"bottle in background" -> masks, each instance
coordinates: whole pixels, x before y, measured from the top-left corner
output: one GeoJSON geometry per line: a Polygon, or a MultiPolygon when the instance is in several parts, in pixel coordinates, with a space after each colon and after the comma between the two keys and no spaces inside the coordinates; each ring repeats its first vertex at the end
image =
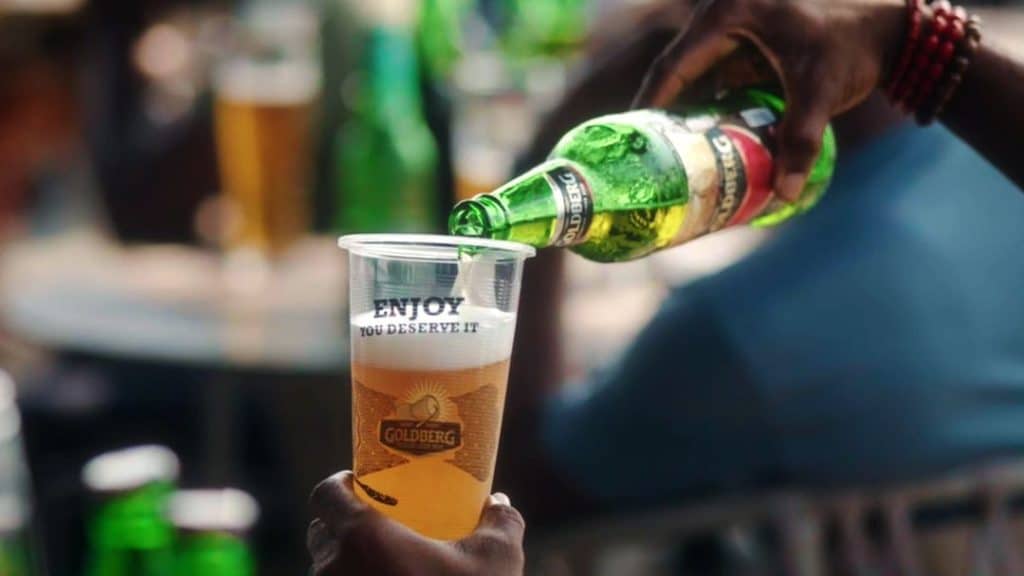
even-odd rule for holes
{"type": "Polygon", "coordinates": [[[425,120],[414,34],[418,3],[411,0],[376,0],[360,4],[368,27],[354,112],[349,122],[342,128],[335,146],[339,176],[339,200],[336,207],[337,228],[344,232],[424,232],[436,229],[439,202],[437,198],[436,175],[438,156],[437,144],[425,120]]]}
{"type": "Polygon", "coordinates": [[[256,573],[254,560],[246,538],[258,518],[259,508],[255,500],[247,493],[234,489],[217,490],[195,490],[179,491],[172,497],[169,508],[169,515],[178,534],[176,547],[174,576],[252,576],[256,573]]]}
{"type": "Polygon", "coordinates": [[[172,451],[160,446],[143,446],[103,454],[90,460],[83,469],[83,481],[96,503],[87,528],[89,552],[86,561],[85,576],[173,576],[174,561],[173,552],[174,530],[167,517],[166,509],[178,477],[179,461],[172,451]]]}
{"type": "Polygon", "coordinates": [[[608,262],[635,259],[729,226],[744,225],[766,226],[777,224],[812,207],[828,187],[834,169],[837,146],[831,128],[826,129],[822,147],[800,199],[794,204],[781,203],[772,193],[774,131],[784,107],[781,99],[761,91],[750,91],[682,116],[655,110],[636,111],[595,118],[573,129],[561,139],[547,161],[494,191],[456,205],[448,222],[451,234],[516,241],[539,247],[564,246],[593,261],[608,262]]]}
{"type": "Polygon", "coordinates": [[[4,371],[0,371],[0,576],[29,576],[40,573],[34,562],[41,560],[32,553],[31,510],[31,500],[28,473],[21,436],[21,420],[15,401],[15,391],[13,383],[4,371]]]}
{"type": "Polygon", "coordinates": [[[30,545],[27,514],[21,502],[17,499],[8,495],[0,495],[0,575],[7,576],[29,576],[35,573],[31,567],[31,556],[29,552],[30,545]]]}
{"type": "Polygon", "coordinates": [[[463,49],[462,26],[467,13],[473,8],[473,2],[469,0],[421,0],[418,20],[416,28],[416,41],[419,55],[429,76],[434,79],[445,79],[449,77],[455,65],[462,56],[463,49]]]}
{"type": "Polygon", "coordinates": [[[502,37],[503,50],[512,58],[561,58],[569,56],[578,51],[582,46],[587,32],[589,0],[504,0],[503,6],[506,25],[502,37]]]}

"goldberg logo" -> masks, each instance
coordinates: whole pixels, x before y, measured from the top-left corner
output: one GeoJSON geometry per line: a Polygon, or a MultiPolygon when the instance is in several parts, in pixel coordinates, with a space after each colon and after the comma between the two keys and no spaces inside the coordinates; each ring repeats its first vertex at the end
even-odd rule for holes
{"type": "Polygon", "coordinates": [[[717,127],[708,131],[706,135],[714,151],[719,175],[719,201],[714,218],[712,222],[711,231],[719,230],[729,224],[731,218],[735,215],[742,203],[747,191],[747,181],[742,159],[731,138],[724,132],[717,127]]]}
{"type": "Polygon", "coordinates": [[[461,425],[456,422],[417,421],[411,420],[382,420],[380,426],[380,439],[381,443],[395,450],[415,455],[421,455],[445,451],[461,447],[461,425]]]}
{"type": "Polygon", "coordinates": [[[461,425],[457,422],[438,421],[444,416],[443,404],[445,400],[434,393],[423,394],[416,402],[396,404],[393,418],[380,420],[380,443],[395,450],[414,455],[422,455],[450,450],[461,446],[461,425]]]}
{"type": "Polygon", "coordinates": [[[584,179],[573,169],[566,167],[559,167],[548,172],[547,176],[551,185],[558,211],[558,215],[552,244],[556,246],[568,246],[582,242],[590,225],[593,215],[593,204],[591,192],[584,179]]]}

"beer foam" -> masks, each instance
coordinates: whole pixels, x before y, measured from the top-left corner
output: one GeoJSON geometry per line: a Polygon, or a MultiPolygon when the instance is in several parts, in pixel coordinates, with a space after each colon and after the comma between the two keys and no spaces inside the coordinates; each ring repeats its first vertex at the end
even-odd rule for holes
{"type": "Polygon", "coordinates": [[[221,98],[237,102],[270,105],[282,105],[308,103],[317,97],[320,87],[320,76],[318,68],[312,62],[301,62],[289,61],[268,63],[245,61],[232,61],[219,66],[214,78],[215,90],[221,98]]]}
{"type": "Polygon", "coordinates": [[[457,370],[492,364],[509,358],[513,342],[516,318],[514,314],[494,309],[477,307],[464,302],[456,315],[443,314],[436,317],[421,314],[413,321],[405,317],[377,317],[374,310],[360,314],[351,319],[353,361],[369,365],[404,370],[457,370]],[[373,335],[363,336],[361,330],[375,330],[373,335]],[[436,332],[429,332],[431,323],[437,323],[436,332]],[[476,323],[476,332],[467,330],[472,323],[476,323]],[[457,332],[452,332],[452,322],[457,326],[457,332]],[[448,324],[443,333],[440,324],[448,324]],[[409,329],[414,326],[416,331],[409,333],[409,329]],[[397,333],[404,328],[407,333],[397,333]]]}

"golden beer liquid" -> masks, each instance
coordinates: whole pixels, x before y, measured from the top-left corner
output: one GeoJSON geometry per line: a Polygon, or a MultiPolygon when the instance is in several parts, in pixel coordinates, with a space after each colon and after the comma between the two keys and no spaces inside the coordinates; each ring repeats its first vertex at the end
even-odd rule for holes
{"type": "Polygon", "coordinates": [[[501,361],[467,369],[445,370],[416,370],[394,369],[353,362],[353,413],[354,467],[357,478],[356,493],[364,501],[381,512],[426,536],[449,541],[465,537],[474,530],[490,492],[508,378],[509,362],[507,358],[501,361]],[[380,442],[381,421],[392,418],[458,422],[462,435],[460,448],[416,456],[386,447],[380,442]],[[397,500],[392,504],[381,502],[381,494],[397,500]],[[378,492],[378,498],[370,497],[365,488],[378,492]]]}
{"type": "Polygon", "coordinates": [[[282,252],[307,231],[309,212],[306,184],[310,166],[309,145],[312,99],[288,101],[284,100],[238,99],[232,95],[218,94],[215,107],[215,125],[222,187],[229,206],[226,246],[229,250],[243,248],[254,249],[269,256],[282,252]]]}

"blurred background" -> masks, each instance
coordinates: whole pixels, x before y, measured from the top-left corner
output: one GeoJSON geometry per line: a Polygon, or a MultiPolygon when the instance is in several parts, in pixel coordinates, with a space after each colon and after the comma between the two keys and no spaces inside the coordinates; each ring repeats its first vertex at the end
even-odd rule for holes
{"type": "MultiPolygon", "coordinates": [[[[610,38],[624,38],[650,12],[650,0],[0,0],[0,415],[0,576],[150,574],[142,568],[103,571],[93,565],[122,539],[142,535],[155,550],[179,534],[180,558],[219,557],[219,574],[296,575],[306,571],[307,496],[317,481],[351,464],[345,259],[334,243],[340,233],[385,231],[442,232],[453,203],[493,189],[545,153],[568,124],[547,119],[567,102],[608,101],[608,95],[583,83],[610,38]],[[122,526],[112,516],[119,507],[150,513],[153,524],[122,526]],[[170,515],[162,525],[153,511],[176,490],[170,515]]],[[[721,270],[766,242],[770,231],[734,229],[637,262],[601,266],[551,250],[528,265],[507,415],[599,369],[623,351],[672,288],[721,270]]],[[[570,574],[574,554],[588,557],[582,573],[621,574],[661,573],[664,555],[636,539],[661,525],[646,520],[608,530],[594,524],[593,539],[546,539],[537,546],[535,573],[570,574]]],[[[697,524],[733,527],[755,516],[786,518],[787,534],[804,534],[796,502],[784,499],[767,506],[686,515],[697,524]]],[[[496,485],[530,467],[503,443],[496,485]]],[[[609,91],[631,95],[643,70],[637,66],[617,80],[612,66],[609,91]]],[[[728,541],[745,554],[743,533],[728,541]]],[[[675,30],[676,20],[661,21],[663,30],[675,30]]]]}
{"type": "MultiPolygon", "coordinates": [[[[100,509],[149,481],[189,489],[236,487],[254,503],[229,492],[196,496],[223,515],[197,521],[208,529],[229,527],[248,547],[258,574],[299,574],[305,570],[306,495],[319,479],[350,464],[345,260],[333,241],[340,233],[384,231],[442,232],[452,203],[496,187],[525,165],[540,126],[585,68],[595,29],[645,9],[645,0],[138,0],[0,0],[0,364],[10,378],[6,417],[15,423],[0,478],[0,536],[8,533],[38,574],[80,574],[102,546],[89,534],[106,530],[100,509]],[[98,467],[128,483],[83,480],[83,467],[97,455],[146,444],[149,448],[99,461],[98,467]]],[[[547,383],[575,381],[621,350],[651,315],[669,286],[724,266],[760,242],[760,232],[741,231],[712,242],[714,249],[687,248],[638,263],[604,266],[551,254],[530,265],[522,329],[533,344],[519,351],[523,397],[547,383]]],[[[186,517],[178,530],[197,529],[186,517]]],[[[196,497],[179,507],[194,511],[196,497]]]]}

